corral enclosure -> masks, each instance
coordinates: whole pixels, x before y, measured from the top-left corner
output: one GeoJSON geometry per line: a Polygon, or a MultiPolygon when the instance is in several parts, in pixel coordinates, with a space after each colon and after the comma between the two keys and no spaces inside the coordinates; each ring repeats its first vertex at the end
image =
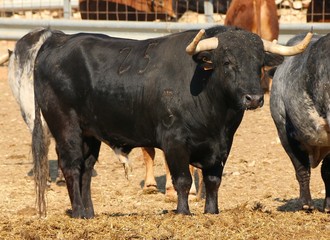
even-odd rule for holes
{"type": "MultiPolygon", "coordinates": [[[[198,0],[140,0],[138,1],[128,0],[31,0],[0,0],[0,17],[16,17],[32,18],[79,19],[112,20],[131,20],[128,15],[136,15],[136,20],[143,21],[187,21],[188,18],[193,21],[201,22],[207,21],[218,22],[222,22],[225,15],[226,8],[230,6],[230,0],[212,0],[208,1],[198,0]],[[191,14],[195,16],[197,12],[207,15],[198,17],[192,20],[191,14]],[[190,12],[186,15],[181,19],[185,12],[190,12]],[[209,19],[208,15],[211,15],[209,19]]],[[[319,21],[324,22],[329,22],[330,15],[329,10],[329,3],[325,0],[274,0],[277,4],[280,22],[306,22],[306,19],[311,22],[319,21]],[[306,12],[309,6],[311,12],[306,12]]]]}
{"type": "MultiPolygon", "coordinates": [[[[33,179],[27,175],[32,165],[30,146],[31,136],[22,118],[18,107],[10,91],[7,80],[7,66],[0,66],[0,124],[1,128],[0,141],[0,169],[1,173],[0,184],[0,239],[325,239],[329,239],[330,221],[329,216],[321,212],[325,192],[320,173],[320,167],[312,170],[311,191],[317,209],[311,213],[300,211],[298,202],[299,190],[292,164],[279,143],[275,127],[269,112],[269,98],[267,94],[264,108],[247,112],[235,136],[233,147],[226,165],[219,193],[219,206],[221,211],[219,215],[203,215],[204,199],[198,203],[193,199],[189,200],[192,216],[175,215],[173,211],[176,207],[176,203],[167,201],[164,194],[165,189],[165,175],[162,152],[158,150],[155,162],[155,174],[160,193],[154,194],[144,194],[142,188],[145,171],[140,149],[135,149],[130,156],[133,161],[133,170],[127,181],[122,167],[113,152],[103,145],[98,163],[96,164],[97,176],[92,179],[92,196],[97,218],[90,220],[82,220],[72,219],[66,214],[70,209],[69,197],[65,188],[52,183],[47,194],[48,217],[40,219],[36,212],[34,184],[33,179]]],[[[9,17],[51,17],[58,18],[63,13],[53,10],[45,9],[41,11],[19,11],[9,17]]],[[[50,161],[52,177],[55,177],[57,164],[54,143],[51,144],[50,161]]],[[[8,48],[13,49],[15,42],[0,41],[0,57],[8,48]]],[[[73,8],[72,15],[79,18],[79,11],[73,8]]],[[[57,2],[48,0],[30,2],[57,2]]],[[[294,11],[289,8],[285,11],[294,11]]]]}

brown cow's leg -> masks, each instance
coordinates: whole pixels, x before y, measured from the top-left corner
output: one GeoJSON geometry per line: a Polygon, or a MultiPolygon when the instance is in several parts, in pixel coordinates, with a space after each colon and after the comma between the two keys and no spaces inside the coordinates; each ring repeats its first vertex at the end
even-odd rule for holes
{"type": "Polygon", "coordinates": [[[154,162],[155,152],[154,148],[140,148],[142,149],[143,157],[145,163],[146,169],[145,181],[144,183],[143,192],[149,194],[156,193],[158,192],[157,185],[154,175],[154,162]]]}
{"type": "Polygon", "coordinates": [[[177,194],[174,188],[172,181],[172,179],[169,168],[167,164],[166,160],[164,160],[164,164],[166,176],[165,193],[166,201],[173,201],[173,202],[177,201],[177,194]]]}
{"type": "Polygon", "coordinates": [[[197,169],[198,179],[198,192],[197,190],[196,200],[199,201],[202,199],[203,185],[203,176],[202,171],[201,169],[197,169]]]}

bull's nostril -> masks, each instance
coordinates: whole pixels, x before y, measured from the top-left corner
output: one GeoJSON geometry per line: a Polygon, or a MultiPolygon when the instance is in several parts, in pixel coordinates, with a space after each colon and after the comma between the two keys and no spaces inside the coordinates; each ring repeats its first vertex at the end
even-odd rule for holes
{"type": "Polygon", "coordinates": [[[252,96],[248,95],[245,96],[245,97],[248,102],[252,101],[252,96]]]}
{"type": "Polygon", "coordinates": [[[244,97],[244,102],[246,109],[256,109],[254,108],[262,107],[264,103],[264,97],[265,96],[256,94],[257,95],[252,95],[246,94],[244,97]]]}
{"type": "Polygon", "coordinates": [[[264,103],[264,97],[262,97],[264,96],[260,97],[259,102],[259,106],[262,107],[264,103]]]}

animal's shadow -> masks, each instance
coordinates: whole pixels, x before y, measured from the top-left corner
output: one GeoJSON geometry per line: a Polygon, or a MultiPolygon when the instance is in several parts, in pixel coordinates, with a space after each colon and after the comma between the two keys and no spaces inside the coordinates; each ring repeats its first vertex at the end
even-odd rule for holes
{"type": "MultiPolygon", "coordinates": [[[[166,190],[166,175],[163,175],[155,177],[157,186],[158,192],[165,194],[166,190]]],[[[196,170],[194,174],[195,182],[196,192],[200,191],[199,190],[198,181],[199,183],[199,177],[197,173],[197,171],[196,170]]],[[[204,198],[205,198],[205,186],[203,183],[202,189],[203,187],[201,197],[204,198]]],[[[143,188],[145,183],[145,182],[143,179],[140,183],[140,187],[143,188]]]]}
{"type": "Polygon", "coordinates": [[[49,171],[50,177],[52,182],[55,182],[57,177],[58,171],[58,161],[56,160],[49,160],[49,171]]]}
{"type": "MultiPolygon", "coordinates": [[[[156,182],[158,191],[164,194],[165,194],[166,186],[166,175],[163,175],[155,177],[156,182]]],[[[140,182],[140,187],[143,188],[145,183],[145,181],[143,180],[141,181],[140,182]]]]}
{"type": "MultiPolygon", "coordinates": [[[[284,199],[274,198],[275,201],[283,203],[283,205],[279,206],[277,209],[278,211],[283,212],[294,212],[301,211],[301,205],[298,198],[290,199],[284,199]]],[[[314,212],[316,210],[322,212],[323,210],[323,205],[324,199],[313,199],[313,203],[315,208],[314,212]]],[[[311,212],[308,210],[306,210],[306,212],[311,212]]]]}

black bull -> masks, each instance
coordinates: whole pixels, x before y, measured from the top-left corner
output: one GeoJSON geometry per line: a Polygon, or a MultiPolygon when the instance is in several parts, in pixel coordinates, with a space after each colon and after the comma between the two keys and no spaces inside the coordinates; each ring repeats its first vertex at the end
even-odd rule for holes
{"type": "MultiPolygon", "coordinates": [[[[272,116],[276,125],[281,142],[291,160],[296,172],[296,176],[299,183],[300,191],[300,195],[299,199],[303,209],[309,211],[314,209],[310,191],[310,186],[311,168],[317,167],[322,160],[321,173],[325,186],[326,194],[324,205],[325,212],[330,212],[330,130],[329,126],[330,122],[330,111],[329,107],[330,101],[330,90],[329,86],[330,76],[330,34],[323,36],[318,35],[313,38],[311,44],[302,54],[287,58],[276,70],[271,91],[270,105],[272,116]]],[[[294,44],[304,37],[300,35],[290,40],[289,44],[294,44]]]]}
{"type": "Polygon", "coordinates": [[[41,111],[55,140],[59,163],[65,177],[72,207],[72,217],[90,218],[95,216],[91,197],[91,172],[99,154],[100,143],[104,142],[116,150],[128,153],[135,147],[155,147],[163,150],[171,173],[174,186],[178,194],[177,213],[189,214],[188,195],[192,180],[189,170],[189,163],[202,169],[206,192],[205,213],[218,213],[218,192],[224,167],[232,144],[234,134],[242,119],[245,110],[260,107],[263,103],[263,91],[260,85],[261,68],[265,65],[271,65],[272,60],[278,60],[279,55],[266,54],[262,40],[255,34],[229,27],[218,26],[205,31],[206,39],[199,42],[203,35],[194,30],[170,35],[165,37],[140,41],[114,38],[95,34],[84,34],[68,35],[54,31],[45,31],[45,40],[36,58],[34,76],[36,107],[35,127],[33,131],[33,149],[39,208],[40,213],[45,213],[44,191],[46,186],[46,177],[41,172],[46,165],[42,147],[43,133],[40,117],[41,111]],[[193,43],[188,55],[185,49],[193,39],[193,43]]]}

